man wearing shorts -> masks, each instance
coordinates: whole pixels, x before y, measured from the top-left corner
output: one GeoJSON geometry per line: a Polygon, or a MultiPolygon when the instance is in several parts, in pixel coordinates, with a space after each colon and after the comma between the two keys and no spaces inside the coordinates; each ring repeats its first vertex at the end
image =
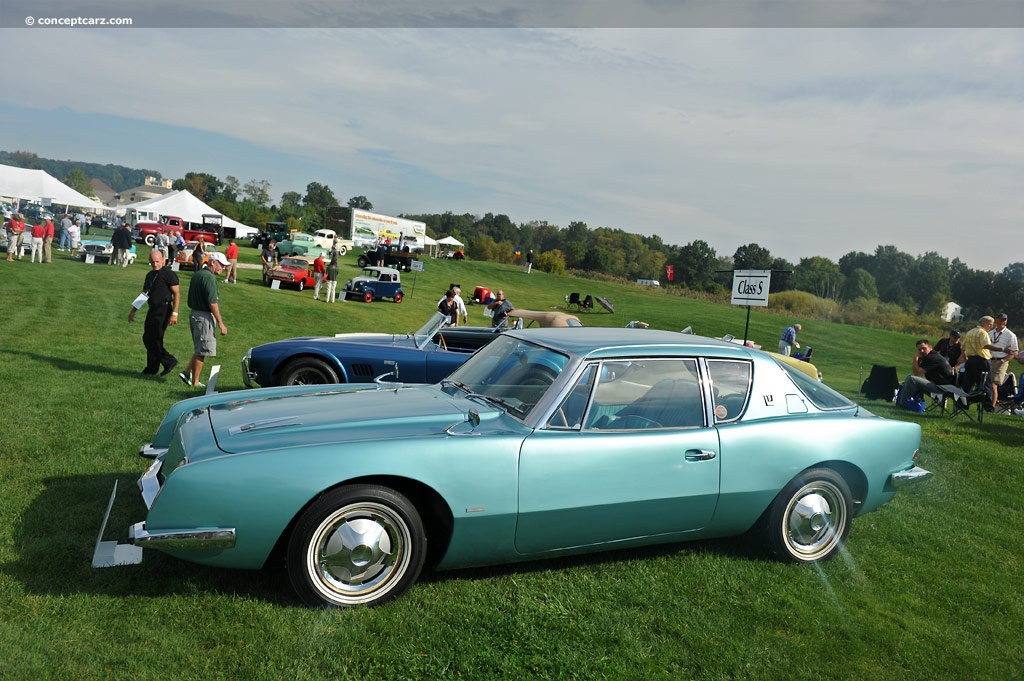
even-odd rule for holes
{"type": "Polygon", "coordinates": [[[179,378],[187,385],[193,388],[205,388],[199,380],[207,356],[216,356],[216,331],[218,327],[221,335],[227,335],[227,329],[221,316],[219,305],[219,293],[217,287],[217,278],[229,264],[225,254],[218,252],[211,252],[207,262],[193,276],[189,287],[188,304],[191,310],[190,317],[190,326],[194,344],[194,353],[185,372],[179,373],[179,378]]]}

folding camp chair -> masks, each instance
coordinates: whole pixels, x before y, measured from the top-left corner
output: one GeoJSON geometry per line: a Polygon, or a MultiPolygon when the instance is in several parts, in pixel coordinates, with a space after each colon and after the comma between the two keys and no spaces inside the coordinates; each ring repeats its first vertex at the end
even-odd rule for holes
{"type": "Polygon", "coordinates": [[[873,365],[869,376],[862,385],[861,392],[869,399],[882,399],[889,402],[893,401],[896,391],[900,386],[895,367],[889,367],[877,365],[873,365]]]}
{"type": "Polygon", "coordinates": [[[591,295],[586,295],[586,296],[580,306],[584,309],[593,309],[593,299],[591,295]]]}
{"type": "Polygon", "coordinates": [[[582,301],[579,292],[572,292],[566,297],[567,307],[570,310],[578,310],[582,309],[582,301]]]}
{"type": "Polygon", "coordinates": [[[947,400],[943,402],[943,413],[945,413],[945,405],[949,398],[954,401],[950,418],[954,418],[961,414],[972,420],[976,419],[970,412],[971,405],[977,405],[977,420],[979,424],[983,423],[986,406],[991,405],[991,395],[984,387],[988,381],[988,372],[984,372],[981,376],[980,383],[982,387],[967,393],[959,384],[964,373],[960,371],[957,375],[955,384],[938,386],[947,395],[947,400]]]}

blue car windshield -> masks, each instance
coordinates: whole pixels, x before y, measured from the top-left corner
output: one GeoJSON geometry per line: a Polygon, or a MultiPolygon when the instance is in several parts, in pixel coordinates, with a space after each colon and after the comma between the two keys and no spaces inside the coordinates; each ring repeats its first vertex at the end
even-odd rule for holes
{"type": "Polygon", "coordinates": [[[443,383],[484,398],[507,409],[511,414],[521,419],[526,418],[568,363],[569,357],[551,349],[510,336],[501,336],[477,352],[464,364],[450,375],[443,383]]]}
{"type": "Polygon", "coordinates": [[[416,347],[421,350],[425,349],[435,336],[439,330],[448,324],[448,317],[440,312],[436,312],[422,327],[412,334],[415,340],[416,347]]]}

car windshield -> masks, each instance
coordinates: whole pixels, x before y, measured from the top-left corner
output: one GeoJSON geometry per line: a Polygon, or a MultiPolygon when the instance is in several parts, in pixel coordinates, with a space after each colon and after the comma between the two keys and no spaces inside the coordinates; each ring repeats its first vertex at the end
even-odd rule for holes
{"type": "Polygon", "coordinates": [[[423,350],[431,343],[438,331],[448,324],[448,317],[440,312],[433,314],[422,327],[412,334],[418,349],[423,350]]]}
{"type": "Polygon", "coordinates": [[[855,404],[823,383],[815,380],[805,373],[779,360],[775,360],[778,365],[782,367],[804,395],[819,409],[838,409],[854,407],[855,404]]]}
{"type": "Polygon", "coordinates": [[[281,267],[306,268],[308,263],[304,260],[291,258],[284,258],[281,262],[281,267]]]}
{"type": "Polygon", "coordinates": [[[569,357],[551,349],[510,336],[501,336],[475,353],[467,362],[457,369],[442,383],[486,400],[504,408],[512,415],[522,419],[527,417],[568,363],[569,357]]]}

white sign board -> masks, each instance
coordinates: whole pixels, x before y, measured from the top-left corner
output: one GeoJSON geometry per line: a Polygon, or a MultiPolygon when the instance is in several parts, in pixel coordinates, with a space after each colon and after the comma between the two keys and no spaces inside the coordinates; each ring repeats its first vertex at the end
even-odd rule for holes
{"type": "Polygon", "coordinates": [[[736,305],[767,307],[770,285],[771,270],[735,270],[732,286],[731,304],[736,305]]]}
{"type": "Polygon", "coordinates": [[[411,271],[424,271],[424,265],[422,261],[414,260],[410,262],[411,271]]]}

